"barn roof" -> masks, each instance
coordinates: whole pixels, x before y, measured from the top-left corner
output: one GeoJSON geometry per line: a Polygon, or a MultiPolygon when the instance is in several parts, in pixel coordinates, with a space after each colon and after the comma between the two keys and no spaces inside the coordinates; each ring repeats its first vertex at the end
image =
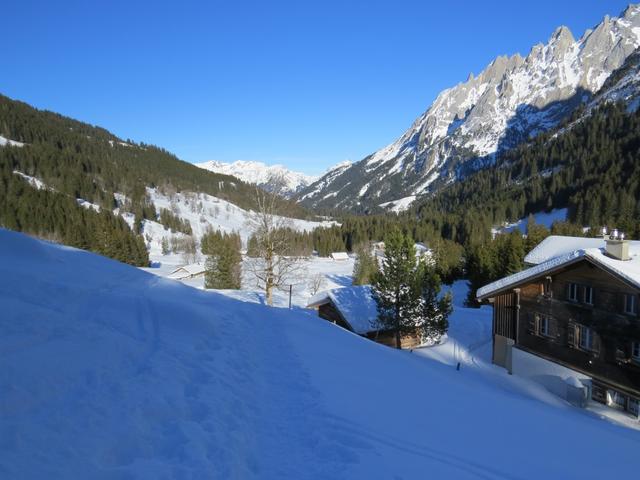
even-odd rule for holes
{"type": "Polygon", "coordinates": [[[355,333],[362,334],[377,330],[372,324],[377,318],[377,305],[372,295],[371,286],[352,286],[333,289],[322,292],[311,298],[306,308],[316,307],[330,302],[334,304],[344,319],[351,327],[355,333]]]}

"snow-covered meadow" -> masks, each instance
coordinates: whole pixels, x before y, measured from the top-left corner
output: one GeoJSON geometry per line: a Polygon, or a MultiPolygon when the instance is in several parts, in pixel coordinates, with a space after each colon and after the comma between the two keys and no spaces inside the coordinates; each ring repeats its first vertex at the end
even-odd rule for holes
{"type": "Polygon", "coordinates": [[[0,472],[3,478],[39,479],[44,478],[404,478],[509,479],[631,477],[636,473],[640,434],[569,406],[538,387],[485,364],[482,354],[490,310],[466,310],[460,304],[463,285],[455,283],[456,307],[448,339],[442,346],[410,352],[391,349],[354,335],[301,308],[271,308],[190,287],[90,253],[40,241],[0,229],[0,447],[0,472]]]}
{"type": "MultiPolygon", "coordinates": [[[[343,261],[335,261],[330,258],[313,256],[299,261],[299,272],[290,281],[292,296],[292,306],[305,307],[308,301],[317,291],[351,285],[354,262],[353,258],[343,261]],[[323,279],[318,282],[317,277],[323,279]]],[[[264,302],[264,293],[257,288],[256,280],[247,267],[246,257],[243,261],[242,289],[218,291],[224,295],[248,301],[264,302]]],[[[180,266],[184,265],[182,255],[169,254],[171,255],[151,255],[153,267],[142,269],[156,275],[167,277],[180,266]]],[[[287,285],[284,290],[275,290],[274,295],[274,305],[283,307],[288,306],[289,298],[289,289],[287,285]]],[[[204,289],[204,276],[179,281],[195,288],[204,289]]]]}

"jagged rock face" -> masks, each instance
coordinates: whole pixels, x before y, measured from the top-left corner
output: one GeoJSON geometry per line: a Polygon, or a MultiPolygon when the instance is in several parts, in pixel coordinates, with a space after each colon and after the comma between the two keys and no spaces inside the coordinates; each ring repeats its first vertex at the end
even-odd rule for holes
{"type": "Polygon", "coordinates": [[[247,183],[255,184],[268,191],[273,191],[287,198],[289,198],[317,179],[317,177],[313,177],[299,172],[294,172],[281,165],[267,165],[261,162],[240,160],[232,163],[227,163],[216,161],[212,161],[196,164],[198,167],[218,173],[234,176],[247,183]]]}
{"type": "Polygon", "coordinates": [[[626,104],[629,111],[636,111],[640,106],[640,50],[637,50],[627,58],[622,67],[611,74],[597,95],[592,100],[587,107],[587,115],[592,109],[605,102],[622,102],[626,104]]]}
{"type": "Polygon", "coordinates": [[[302,191],[297,198],[307,206],[366,211],[381,204],[386,208],[410,205],[407,199],[419,197],[492,162],[496,153],[513,147],[525,140],[555,126],[580,104],[589,101],[613,71],[621,66],[625,60],[640,44],[640,5],[631,5],[617,18],[606,18],[592,30],[588,30],[576,41],[567,27],[560,27],[554,32],[546,45],[536,44],[525,58],[518,54],[498,57],[477,76],[470,75],[467,81],[440,93],[428,110],[395,142],[347,168],[330,172],[302,191]]]}

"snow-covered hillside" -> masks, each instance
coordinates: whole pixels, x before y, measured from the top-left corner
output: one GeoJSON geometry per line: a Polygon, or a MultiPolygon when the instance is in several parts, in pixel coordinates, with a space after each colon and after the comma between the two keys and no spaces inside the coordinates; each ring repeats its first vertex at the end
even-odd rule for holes
{"type": "Polygon", "coordinates": [[[422,116],[397,140],[336,175],[323,177],[299,194],[303,203],[310,206],[334,208],[339,207],[355,209],[380,205],[396,208],[398,200],[413,196],[418,197],[463,176],[467,172],[491,164],[496,152],[511,148],[533,136],[555,126],[578,106],[588,100],[602,87],[606,79],[640,46],[640,5],[631,5],[617,18],[605,17],[599,24],[576,40],[566,26],[558,27],[546,44],[536,44],[527,55],[499,56],[476,76],[470,74],[467,80],[441,92],[422,116]]]}
{"type": "MultiPolygon", "coordinates": [[[[195,239],[199,242],[203,234],[210,229],[217,230],[226,233],[239,233],[244,245],[253,231],[257,221],[255,212],[245,210],[227,201],[204,193],[182,192],[165,193],[155,188],[147,188],[147,194],[150,201],[158,212],[164,209],[168,210],[181,219],[189,222],[195,239]]],[[[159,222],[147,219],[142,221],[142,232],[151,255],[157,255],[161,253],[163,239],[169,240],[172,236],[179,239],[186,237],[183,233],[171,231],[159,222]]],[[[319,227],[328,227],[334,225],[335,221],[313,221],[290,218],[285,222],[296,231],[310,231],[319,227]]],[[[40,189],[51,188],[39,179],[25,174],[19,171],[13,172],[26,180],[35,188],[40,189]]],[[[122,216],[132,228],[134,223],[134,215],[121,208],[115,208],[114,213],[122,216]]],[[[77,199],[78,205],[100,211],[100,206],[82,199],[77,199]]],[[[116,192],[115,198],[120,207],[126,203],[126,196],[116,192]]]]}
{"type": "Polygon", "coordinates": [[[245,161],[239,160],[232,163],[213,161],[195,164],[199,167],[214,172],[234,176],[242,180],[247,183],[255,184],[270,191],[276,191],[286,197],[290,197],[317,179],[315,177],[298,172],[292,171],[282,165],[266,165],[265,163],[254,161],[245,161]]]}
{"type": "MultiPolygon", "coordinates": [[[[207,194],[184,192],[167,195],[156,189],[147,188],[147,194],[158,212],[162,209],[168,209],[183,220],[189,221],[195,237],[198,241],[208,229],[219,230],[226,233],[238,232],[245,245],[256,224],[255,212],[245,210],[229,202],[207,194]]],[[[179,238],[185,236],[180,233],[172,233],[161,224],[155,221],[145,220],[143,224],[143,235],[152,254],[161,252],[162,239],[174,236],[179,238]]],[[[291,228],[301,231],[309,231],[322,226],[326,227],[335,224],[331,221],[316,222],[298,219],[288,219],[291,228]]],[[[124,217],[132,223],[133,217],[129,215],[124,217]]]]}
{"type": "MultiPolygon", "coordinates": [[[[533,215],[534,221],[536,224],[544,226],[550,230],[554,222],[564,222],[567,220],[568,208],[562,208],[560,209],[554,209],[549,212],[538,212],[533,215]]],[[[503,233],[509,233],[517,229],[523,234],[527,234],[527,225],[529,218],[525,217],[513,223],[509,223],[496,227],[492,228],[492,235],[503,233]]]]}
{"type": "Polygon", "coordinates": [[[501,371],[502,383],[487,382],[487,376],[464,366],[459,372],[447,362],[378,345],[317,318],[312,312],[271,308],[227,298],[216,293],[197,290],[90,253],[38,241],[21,234],[0,230],[0,393],[0,469],[3,478],[37,479],[48,478],[309,478],[454,478],[459,479],[632,478],[637,468],[638,432],[613,425],[565,404],[526,383],[519,385],[501,371]]]}
{"type": "Polygon", "coordinates": [[[15,146],[20,147],[24,146],[24,143],[9,139],[6,138],[2,136],[0,136],[0,147],[8,145],[11,146],[15,146]]]}

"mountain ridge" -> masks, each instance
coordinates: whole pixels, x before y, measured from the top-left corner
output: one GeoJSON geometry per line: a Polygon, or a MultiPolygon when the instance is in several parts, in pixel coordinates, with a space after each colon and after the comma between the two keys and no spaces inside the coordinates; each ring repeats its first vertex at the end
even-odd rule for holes
{"type": "Polygon", "coordinates": [[[212,172],[234,176],[246,183],[254,184],[288,198],[315,181],[317,177],[294,171],[280,164],[271,165],[258,161],[254,161],[238,160],[230,163],[213,160],[194,164],[198,167],[212,172]]]}
{"type": "Polygon", "coordinates": [[[605,16],[603,20],[576,40],[566,26],[557,27],[546,44],[539,43],[533,46],[527,55],[498,56],[477,76],[470,74],[467,80],[442,91],[427,110],[397,140],[339,172],[322,177],[298,194],[297,199],[308,207],[341,209],[362,213],[379,210],[381,203],[391,209],[398,207],[393,203],[411,196],[418,198],[493,162],[496,155],[556,126],[579,106],[589,101],[602,86],[611,73],[621,66],[626,58],[640,46],[640,5],[629,5],[618,18],[605,16]]]}

